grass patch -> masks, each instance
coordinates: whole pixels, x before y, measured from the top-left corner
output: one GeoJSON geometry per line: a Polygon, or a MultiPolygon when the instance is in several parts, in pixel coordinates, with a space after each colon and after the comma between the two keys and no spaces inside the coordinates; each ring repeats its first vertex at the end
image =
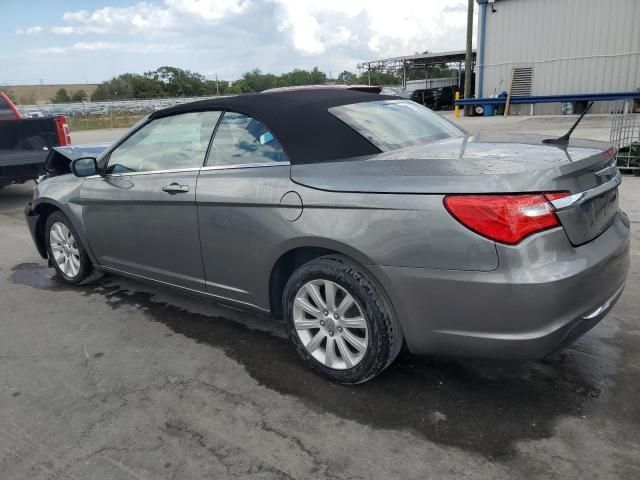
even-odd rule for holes
{"type": "Polygon", "coordinates": [[[142,113],[138,114],[115,113],[101,116],[73,117],[66,117],[71,131],[91,130],[96,129],[127,128],[132,126],[146,114],[142,113]]]}
{"type": "Polygon", "coordinates": [[[640,143],[633,143],[626,147],[619,149],[617,156],[617,163],[619,167],[627,167],[627,160],[629,163],[628,167],[640,167],[640,143]]]}

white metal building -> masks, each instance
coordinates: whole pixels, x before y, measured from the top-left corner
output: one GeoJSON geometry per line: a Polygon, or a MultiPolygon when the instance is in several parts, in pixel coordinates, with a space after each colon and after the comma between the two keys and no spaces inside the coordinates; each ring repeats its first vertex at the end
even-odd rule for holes
{"type": "MultiPolygon", "coordinates": [[[[476,0],[479,6],[476,75],[476,97],[490,97],[508,89],[514,67],[520,95],[545,95],[626,92],[635,91],[640,88],[640,0],[476,0]]],[[[538,104],[534,106],[536,114],[561,113],[561,104],[538,104]]],[[[592,112],[609,112],[617,106],[612,102],[595,103],[592,112]]],[[[530,105],[513,105],[512,113],[530,113],[530,105]]]]}

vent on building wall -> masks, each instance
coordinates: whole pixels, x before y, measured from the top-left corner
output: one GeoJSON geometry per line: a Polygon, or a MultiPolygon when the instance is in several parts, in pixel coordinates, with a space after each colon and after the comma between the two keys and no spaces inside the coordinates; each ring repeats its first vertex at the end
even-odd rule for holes
{"type": "Polygon", "coordinates": [[[530,96],[532,89],[533,71],[533,67],[517,67],[513,69],[513,74],[511,86],[511,96],[530,96]]]}

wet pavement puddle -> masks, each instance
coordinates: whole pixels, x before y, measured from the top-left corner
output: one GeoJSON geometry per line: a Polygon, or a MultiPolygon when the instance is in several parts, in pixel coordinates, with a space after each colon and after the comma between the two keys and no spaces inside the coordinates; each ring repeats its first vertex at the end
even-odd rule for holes
{"type": "Polygon", "coordinates": [[[315,409],[377,428],[412,431],[432,441],[476,452],[493,459],[505,459],[514,455],[516,441],[552,437],[558,418],[565,416],[582,416],[586,403],[599,396],[605,373],[598,363],[600,357],[591,353],[594,348],[580,342],[576,347],[542,361],[519,364],[413,356],[403,352],[394,363],[377,378],[363,385],[347,387],[325,381],[303,366],[286,339],[222,317],[199,314],[153,299],[153,294],[144,292],[145,285],[139,283],[140,291],[121,289],[117,284],[120,278],[109,276],[90,286],[70,287],[55,279],[53,270],[37,264],[22,264],[13,268],[12,282],[44,290],[81,292],[86,295],[102,295],[109,306],[115,310],[125,306],[133,306],[141,310],[152,320],[164,324],[174,332],[198,342],[222,349],[226,354],[244,366],[249,374],[261,384],[278,392],[299,398],[315,409]]]}

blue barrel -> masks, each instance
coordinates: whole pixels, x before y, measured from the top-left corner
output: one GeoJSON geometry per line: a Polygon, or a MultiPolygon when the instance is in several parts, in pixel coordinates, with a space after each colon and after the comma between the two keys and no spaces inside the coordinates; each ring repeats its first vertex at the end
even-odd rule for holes
{"type": "Polygon", "coordinates": [[[492,104],[486,104],[482,107],[484,108],[483,113],[484,116],[494,116],[495,114],[495,106],[492,104]]]}

